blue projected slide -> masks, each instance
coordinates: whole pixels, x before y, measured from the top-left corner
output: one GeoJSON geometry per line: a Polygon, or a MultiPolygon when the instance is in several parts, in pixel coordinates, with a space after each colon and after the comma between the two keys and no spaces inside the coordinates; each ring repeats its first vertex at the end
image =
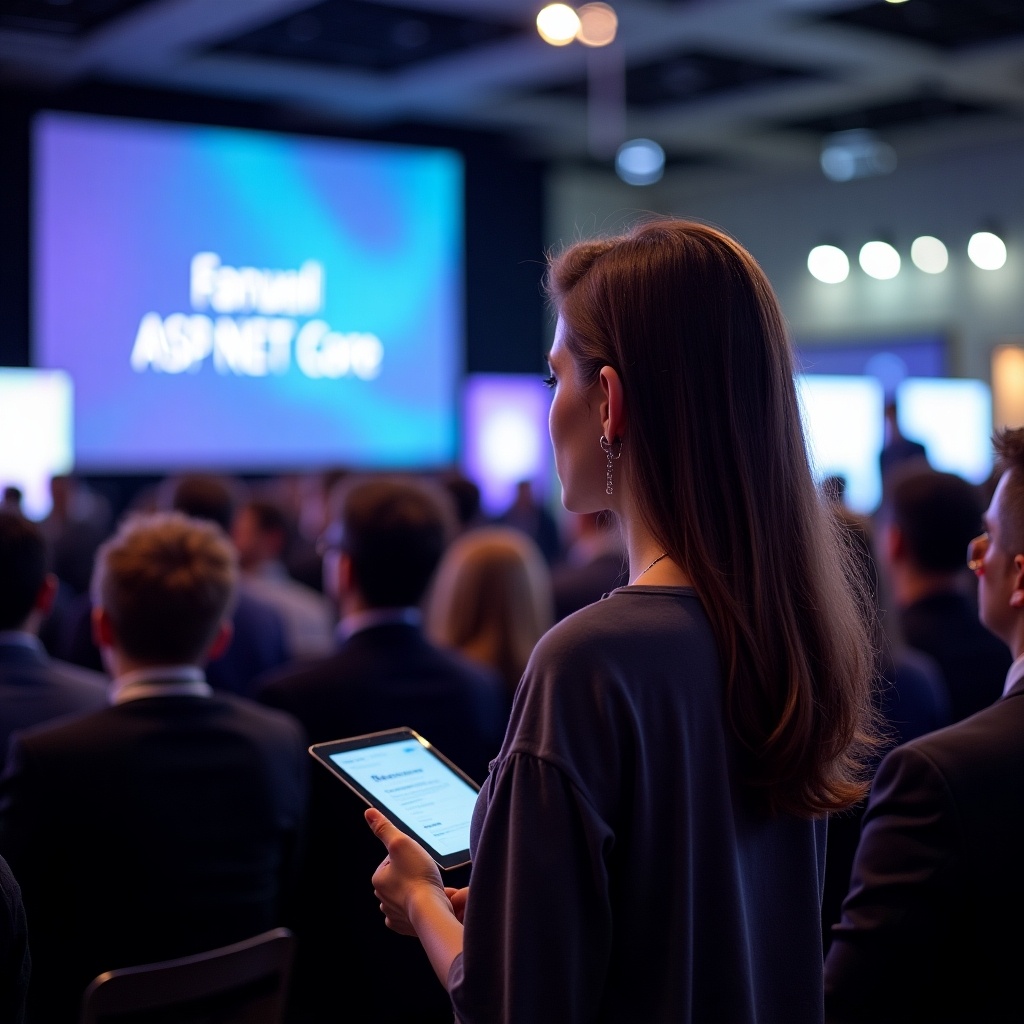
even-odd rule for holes
{"type": "Polygon", "coordinates": [[[457,391],[463,341],[463,197],[461,157],[452,151],[49,112],[39,116],[34,126],[33,285],[35,366],[67,370],[75,384],[75,463],[80,470],[163,471],[183,467],[255,470],[343,465],[366,468],[426,468],[452,462],[456,453],[457,391]]]}

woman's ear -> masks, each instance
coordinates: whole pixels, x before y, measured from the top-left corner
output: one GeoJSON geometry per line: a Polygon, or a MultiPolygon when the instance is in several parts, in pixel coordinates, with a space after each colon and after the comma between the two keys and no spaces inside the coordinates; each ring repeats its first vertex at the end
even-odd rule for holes
{"type": "Polygon", "coordinates": [[[1019,554],[1014,557],[1014,568],[1016,573],[1015,588],[1011,594],[1009,603],[1012,607],[1019,608],[1024,606],[1024,555],[1019,554]]]}
{"type": "Polygon", "coordinates": [[[610,442],[623,439],[626,433],[626,413],[620,376],[612,366],[604,365],[599,372],[599,381],[601,388],[601,398],[600,411],[603,435],[610,442]]]}

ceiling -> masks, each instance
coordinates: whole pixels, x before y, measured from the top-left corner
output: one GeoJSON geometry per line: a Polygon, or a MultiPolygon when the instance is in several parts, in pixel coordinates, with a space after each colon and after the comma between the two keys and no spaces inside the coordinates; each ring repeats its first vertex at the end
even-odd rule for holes
{"type": "Polygon", "coordinates": [[[0,85],[55,92],[102,82],[245,100],[297,111],[326,130],[382,130],[411,124],[484,131],[510,138],[522,154],[555,161],[604,164],[625,137],[646,136],[661,143],[673,169],[727,167],[761,173],[816,166],[824,135],[847,128],[872,128],[904,158],[991,140],[1024,139],[1024,0],[682,0],[611,0],[620,20],[618,38],[609,48],[549,47],[534,29],[538,0],[0,0],[0,85]]]}

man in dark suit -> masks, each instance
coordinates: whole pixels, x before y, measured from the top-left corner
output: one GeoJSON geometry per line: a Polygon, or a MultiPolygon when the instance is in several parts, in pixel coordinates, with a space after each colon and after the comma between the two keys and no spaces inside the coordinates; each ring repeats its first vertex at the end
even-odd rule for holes
{"type": "Polygon", "coordinates": [[[111,706],[75,719],[22,732],[12,738],[7,769],[0,783],[0,846],[22,888],[32,945],[33,977],[29,995],[30,1021],[53,1024],[76,1021],[83,989],[101,971],[189,954],[233,942],[280,924],[305,810],[308,760],[301,728],[293,719],[249,701],[213,693],[199,666],[230,639],[229,613],[238,575],[234,552],[222,531],[212,524],[170,513],[129,519],[99,551],[93,583],[94,629],[112,676],[111,706]]]}
{"type": "Polygon", "coordinates": [[[970,565],[979,580],[979,614],[984,625],[1007,644],[1015,657],[998,700],[969,718],[895,748],[883,760],[874,779],[840,923],[835,928],[825,967],[826,1013],[831,1022],[997,1022],[1022,1020],[1019,973],[1024,957],[1024,936],[1018,924],[1024,917],[1024,619],[1024,428],[1002,432],[995,441],[1002,475],[984,519],[985,533],[971,542],[970,565]]]}
{"type": "MultiPolygon", "coordinates": [[[[430,644],[421,631],[419,606],[455,524],[447,494],[420,481],[382,478],[351,481],[343,499],[335,536],[338,598],[342,613],[336,654],[318,662],[271,675],[258,690],[258,699],[292,714],[302,722],[312,743],[402,726],[412,726],[479,782],[501,746],[508,710],[500,678],[430,644]]],[[[369,879],[380,858],[379,842],[364,826],[360,801],[325,770],[313,769],[309,840],[303,872],[296,972],[291,1019],[302,1024],[338,1019],[339,970],[376,994],[373,1021],[451,1022],[451,1004],[417,945],[381,927],[369,879]]],[[[452,884],[464,884],[464,876],[452,873],[452,884]]]]}
{"type": "Polygon", "coordinates": [[[899,610],[898,623],[906,644],[931,656],[938,664],[948,689],[952,722],[958,721],[993,703],[1000,695],[1011,658],[1006,643],[981,625],[970,586],[973,582],[963,564],[963,550],[980,528],[984,505],[978,488],[955,474],[909,468],[893,477],[883,512],[883,555],[892,593],[899,610]]]}
{"type": "Polygon", "coordinates": [[[4,511],[0,513],[0,766],[5,756],[11,732],[66,715],[96,710],[107,705],[107,678],[103,676],[49,657],[38,637],[38,632],[54,601],[58,586],[56,577],[46,571],[46,545],[41,529],[17,513],[4,511]]]}

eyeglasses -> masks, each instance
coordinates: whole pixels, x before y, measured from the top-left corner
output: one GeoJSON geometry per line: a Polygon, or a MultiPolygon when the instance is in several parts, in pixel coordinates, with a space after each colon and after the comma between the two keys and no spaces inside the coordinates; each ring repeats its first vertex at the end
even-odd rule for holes
{"type": "Polygon", "coordinates": [[[988,533],[984,532],[970,541],[968,546],[967,555],[967,567],[978,576],[983,575],[984,565],[984,556],[987,550],[990,540],[988,533]]]}

